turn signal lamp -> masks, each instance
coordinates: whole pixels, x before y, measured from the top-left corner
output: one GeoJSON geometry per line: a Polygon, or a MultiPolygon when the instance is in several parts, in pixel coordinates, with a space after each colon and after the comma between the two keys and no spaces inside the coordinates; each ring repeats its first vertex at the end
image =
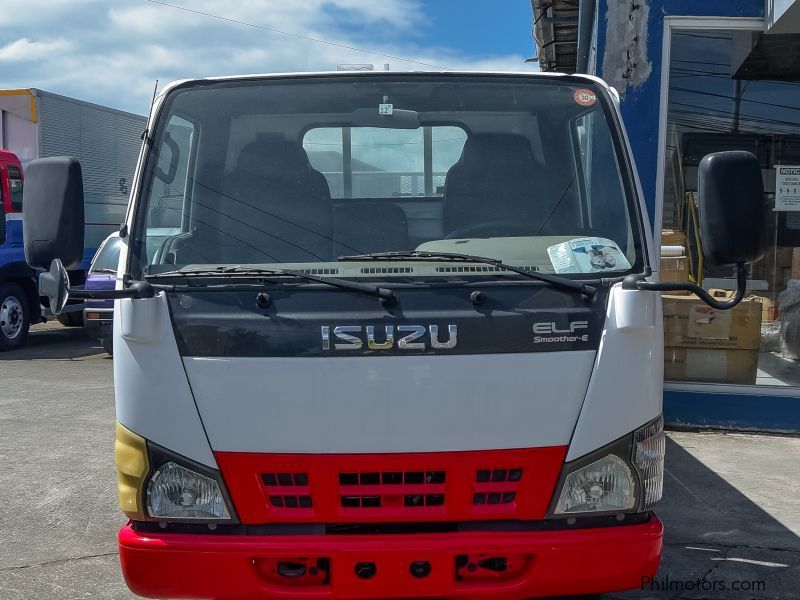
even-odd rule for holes
{"type": "Polygon", "coordinates": [[[131,520],[140,520],[144,518],[144,509],[141,490],[149,469],[146,440],[130,431],[117,422],[116,426],[115,455],[120,508],[131,520]]]}

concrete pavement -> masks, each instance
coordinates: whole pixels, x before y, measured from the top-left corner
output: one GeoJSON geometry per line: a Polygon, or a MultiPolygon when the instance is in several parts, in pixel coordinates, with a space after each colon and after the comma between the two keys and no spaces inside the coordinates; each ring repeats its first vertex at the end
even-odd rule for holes
{"type": "MultiPolygon", "coordinates": [[[[113,452],[113,405],[112,362],[95,343],[74,330],[48,325],[34,328],[28,349],[0,355],[0,549],[0,598],[7,600],[95,598],[132,599],[121,578],[116,552],[115,533],[125,520],[117,508],[113,452]]],[[[790,600],[800,596],[800,438],[730,434],[673,432],[669,434],[665,496],[657,511],[666,524],[666,536],[662,567],[656,582],[658,588],[605,595],[606,600],[673,599],[790,600]],[[750,583],[759,590],[733,591],[734,582],[750,583]]]]}

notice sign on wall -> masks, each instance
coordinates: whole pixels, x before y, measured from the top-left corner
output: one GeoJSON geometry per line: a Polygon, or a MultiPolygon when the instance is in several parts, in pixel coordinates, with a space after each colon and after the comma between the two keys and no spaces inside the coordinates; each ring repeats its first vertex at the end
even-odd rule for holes
{"type": "Polygon", "coordinates": [[[776,165],[775,208],[776,211],[800,211],[800,166],[796,166],[776,165]]]}

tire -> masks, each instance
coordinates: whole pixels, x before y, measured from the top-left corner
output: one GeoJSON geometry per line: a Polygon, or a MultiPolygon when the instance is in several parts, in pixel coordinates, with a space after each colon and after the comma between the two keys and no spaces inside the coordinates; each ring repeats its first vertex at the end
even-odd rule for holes
{"type": "Polygon", "coordinates": [[[30,324],[30,311],[27,296],[22,288],[16,283],[0,284],[0,351],[17,349],[24,346],[27,338],[30,324]]]}
{"type": "Polygon", "coordinates": [[[57,315],[57,320],[63,325],[69,327],[83,327],[83,315],[82,311],[76,311],[74,312],[64,313],[57,315]]]}
{"type": "Polygon", "coordinates": [[[105,352],[109,354],[111,356],[113,356],[113,340],[111,339],[101,339],[101,344],[105,352]]]}

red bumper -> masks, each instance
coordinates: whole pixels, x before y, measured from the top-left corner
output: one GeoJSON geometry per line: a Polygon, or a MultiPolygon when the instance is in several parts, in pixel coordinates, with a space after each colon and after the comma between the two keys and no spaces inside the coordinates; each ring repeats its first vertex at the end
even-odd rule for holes
{"type": "Polygon", "coordinates": [[[568,531],[456,533],[397,535],[259,536],[156,534],[137,534],[128,524],[119,533],[120,558],[125,579],[132,591],[145,597],[192,598],[431,598],[521,598],[606,592],[639,587],[642,577],[656,575],[662,546],[663,524],[655,517],[644,524],[568,531]],[[278,560],[316,565],[319,558],[329,565],[328,576],[311,571],[315,576],[283,579],[274,572],[278,560]],[[421,578],[411,575],[409,565],[415,561],[427,561],[431,567],[428,575],[421,578]],[[377,572],[367,580],[355,576],[357,563],[373,563],[377,572]],[[482,560],[503,558],[503,569],[476,567],[482,560]]]}

